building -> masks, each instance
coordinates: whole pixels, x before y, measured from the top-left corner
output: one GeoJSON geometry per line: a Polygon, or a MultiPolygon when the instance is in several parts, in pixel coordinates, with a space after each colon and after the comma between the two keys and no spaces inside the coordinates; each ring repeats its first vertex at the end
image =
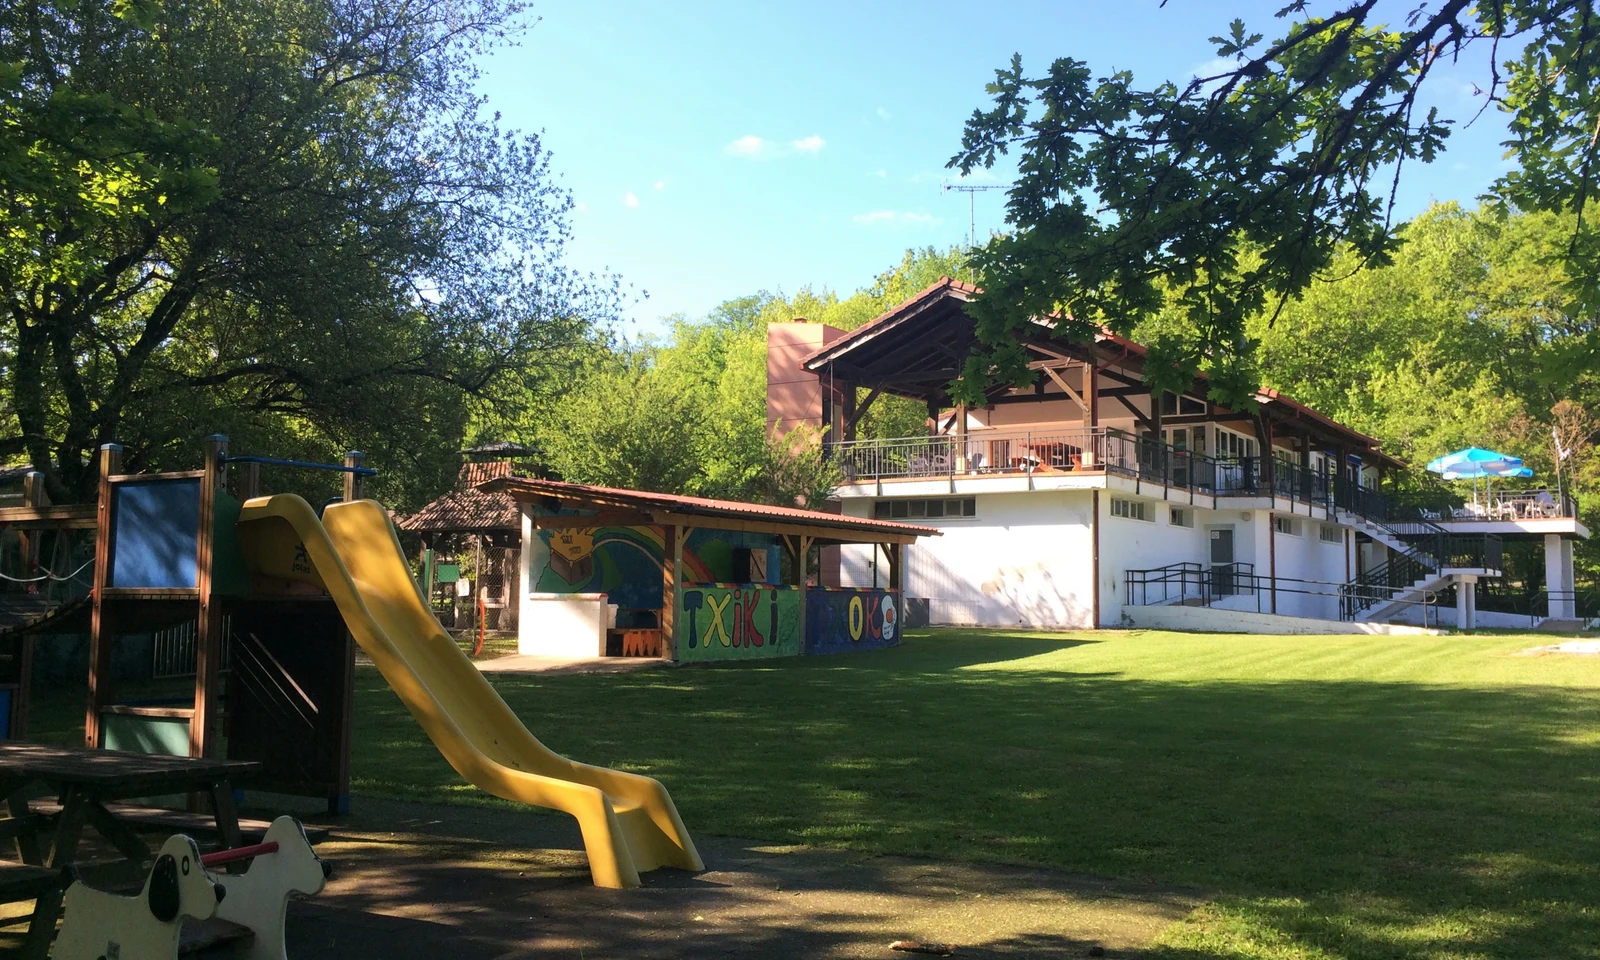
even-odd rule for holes
{"type": "MultiPolygon", "coordinates": [[[[1572,617],[1572,541],[1588,535],[1570,498],[1539,504],[1506,499],[1469,514],[1398,503],[1381,493],[1385,476],[1403,467],[1377,441],[1271,389],[1257,393],[1258,411],[1232,411],[1209,400],[1204,380],[1154,401],[1142,378],[1145,352],[1141,345],[1104,331],[1089,345],[1055,339],[1046,325],[1020,339],[1036,377],[1029,388],[992,388],[983,407],[954,406],[946,388],[976,337],[964,308],[977,289],[947,277],[861,328],[847,333],[800,321],[769,329],[769,425],[777,430],[801,421],[827,425],[826,446],[845,474],[838,495],[844,515],[927,524],[944,534],[906,547],[903,580],[906,608],[925,602],[930,623],[994,626],[1083,627],[1138,623],[1234,630],[1257,615],[1328,621],[1417,620],[1474,625],[1476,580],[1499,575],[1505,539],[1532,539],[1544,544],[1550,617],[1572,617]],[[860,440],[856,429],[866,411],[883,396],[901,396],[927,405],[929,429],[920,436],[860,440]]],[[[875,553],[844,545],[839,578],[847,586],[869,580],[875,553]]],[[[1269,629],[1293,630],[1290,621],[1275,620],[1269,629]]]]}

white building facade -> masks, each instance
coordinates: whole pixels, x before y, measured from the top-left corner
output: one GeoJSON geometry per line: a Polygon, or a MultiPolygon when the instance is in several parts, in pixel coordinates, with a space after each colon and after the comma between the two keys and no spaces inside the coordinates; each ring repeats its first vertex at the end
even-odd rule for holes
{"type": "MultiPolygon", "coordinates": [[[[1037,379],[1031,388],[992,390],[984,407],[954,407],[946,388],[974,335],[962,305],[978,291],[947,278],[859,330],[820,335],[813,324],[774,325],[768,336],[776,357],[793,341],[822,345],[797,362],[810,377],[769,378],[769,408],[789,418],[803,388],[822,401],[811,420],[829,427],[830,451],[846,477],[837,494],[843,514],[924,523],[943,532],[905,549],[903,584],[911,617],[918,603],[930,624],[1082,629],[1137,624],[1154,608],[1185,608],[1199,628],[1224,629],[1244,614],[1351,623],[1410,619],[1433,625],[1473,625],[1474,582],[1498,575],[1504,538],[1532,538],[1544,544],[1552,616],[1560,615],[1560,591],[1572,589],[1571,542],[1586,533],[1569,502],[1462,518],[1398,506],[1378,492],[1385,473],[1401,466],[1369,438],[1271,390],[1259,392],[1255,411],[1231,411],[1208,400],[1206,383],[1154,399],[1142,382],[1143,348],[1109,333],[1080,346],[1048,336],[1022,337],[1037,379]],[[855,429],[872,403],[888,394],[925,402],[930,426],[926,436],[860,440],[855,429]]],[[[884,582],[884,559],[871,547],[842,547],[838,560],[838,584],[862,587],[884,582]]]]}

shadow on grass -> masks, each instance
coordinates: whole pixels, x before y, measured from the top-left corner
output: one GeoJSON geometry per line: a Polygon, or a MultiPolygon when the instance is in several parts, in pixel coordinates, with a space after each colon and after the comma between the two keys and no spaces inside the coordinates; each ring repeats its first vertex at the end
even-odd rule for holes
{"type": "MultiPolygon", "coordinates": [[[[1488,689],[1393,682],[1142,680],[1026,660],[1083,642],[992,634],[962,642],[914,642],[899,650],[845,657],[596,676],[501,675],[494,685],[545,742],[569,757],[653,775],[667,784],[692,832],[880,852],[1018,863],[1206,889],[1218,902],[1168,937],[1172,956],[1277,956],[1275,944],[1351,957],[1451,956],[1535,957],[1587,955],[1600,940],[1600,759],[1596,701],[1591,690],[1504,686],[1488,689]]],[[[354,766],[358,792],[456,802],[495,803],[460,783],[374,671],[360,673],[354,766]]]]}

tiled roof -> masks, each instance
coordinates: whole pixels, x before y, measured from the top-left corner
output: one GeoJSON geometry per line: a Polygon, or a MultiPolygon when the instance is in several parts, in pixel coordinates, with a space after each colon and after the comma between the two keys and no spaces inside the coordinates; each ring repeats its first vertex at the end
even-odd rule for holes
{"type": "Polygon", "coordinates": [[[512,465],[507,461],[471,462],[462,464],[455,489],[431,502],[413,515],[396,522],[401,529],[418,533],[514,531],[520,530],[520,511],[516,502],[504,494],[488,492],[478,489],[480,484],[512,475],[512,465]]]}
{"type": "MultiPolygon", "coordinates": [[[[839,358],[883,332],[910,320],[931,304],[944,297],[965,301],[982,293],[979,287],[946,276],[864,325],[801,359],[801,367],[814,371],[825,363],[839,358]]],[[[1257,402],[1281,404],[1297,417],[1313,420],[1332,430],[1342,433],[1358,441],[1363,448],[1362,453],[1395,466],[1404,466],[1403,462],[1383,452],[1378,439],[1347,426],[1271,388],[1263,388],[1256,393],[1257,402]]],[[[1143,345],[1101,327],[1097,340],[1122,348],[1127,353],[1143,358],[1147,351],[1143,345]]],[[[1202,371],[1198,377],[1203,380],[1210,379],[1202,371]]]]}
{"type": "Polygon", "coordinates": [[[870,542],[870,534],[889,534],[905,536],[938,536],[941,532],[937,528],[794,508],[654,492],[619,489],[524,477],[507,477],[493,482],[480,489],[506,494],[520,502],[552,497],[566,506],[592,508],[619,508],[693,516],[774,521],[799,526],[823,527],[858,536],[861,542],[870,542]]]}

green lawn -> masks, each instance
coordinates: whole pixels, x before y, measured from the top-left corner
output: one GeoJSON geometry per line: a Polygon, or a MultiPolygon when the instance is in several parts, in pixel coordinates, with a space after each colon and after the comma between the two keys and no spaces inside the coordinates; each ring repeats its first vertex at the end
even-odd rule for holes
{"type": "MultiPolygon", "coordinates": [[[[895,651],[747,666],[658,670],[619,675],[497,676],[496,687],[548,745],[575,758],[652,774],[667,783],[692,831],[923,855],[1009,861],[1194,887],[1216,899],[1165,936],[1165,952],[1174,957],[1600,957],[1600,663],[1593,658],[1512,656],[1548,636],[1315,638],[1123,633],[1063,635],[940,631],[916,634],[895,651]]],[[[360,672],[354,765],[357,792],[464,802],[497,803],[460,783],[375,672],[360,672]]]]}

